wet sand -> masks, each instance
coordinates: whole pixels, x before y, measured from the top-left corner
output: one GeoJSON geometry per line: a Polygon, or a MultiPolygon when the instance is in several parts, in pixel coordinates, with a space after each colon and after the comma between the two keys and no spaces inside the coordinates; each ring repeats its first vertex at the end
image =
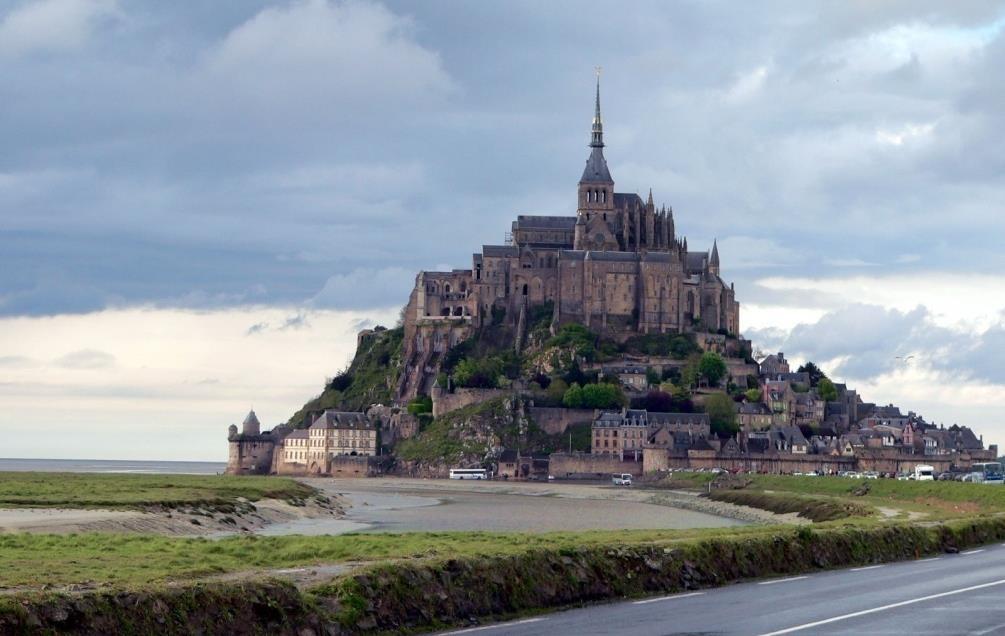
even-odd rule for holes
{"type": "Polygon", "coordinates": [[[350,506],[344,519],[300,519],[272,525],[259,531],[263,534],[337,534],[349,532],[474,531],[513,531],[534,532],[635,529],[682,529],[744,525],[740,520],[685,509],[646,503],[653,493],[596,484],[548,484],[382,478],[378,479],[308,479],[303,481],[332,495],[339,494],[350,506]]]}

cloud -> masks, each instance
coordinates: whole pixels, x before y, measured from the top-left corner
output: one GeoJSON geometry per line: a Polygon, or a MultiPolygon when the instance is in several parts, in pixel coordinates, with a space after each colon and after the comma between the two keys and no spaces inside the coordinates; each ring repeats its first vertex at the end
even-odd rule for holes
{"type": "Polygon", "coordinates": [[[116,362],[116,357],[106,352],[92,349],[84,349],[69,353],[55,360],[54,364],[59,367],[66,369],[103,369],[115,366],[116,362]]]}
{"type": "Polygon", "coordinates": [[[363,309],[377,307],[390,307],[403,306],[407,301],[415,280],[415,272],[396,267],[389,267],[374,270],[358,268],[344,274],[338,274],[329,278],[321,290],[311,299],[311,307],[337,309],[363,309]]]}
{"type": "Polygon", "coordinates": [[[0,356],[0,368],[23,368],[37,366],[38,362],[31,358],[26,356],[13,356],[7,355],[5,356],[0,356]]]}
{"type": "Polygon", "coordinates": [[[66,51],[76,49],[88,42],[99,24],[120,16],[117,0],[31,0],[5,14],[0,21],[0,57],[55,51],[66,51]]]}
{"type": "Polygon", "coordinates": [[[944,374],[946,381],[957,383],[974,381],[997,385],[1005,392],[1005,371],[999,362],[1005,354],[1005,312],[999,315],[994,323],[986,328],[967,331],[940,326],[927,308],[919,306],[907,312],[874,305],[854,304],[825,314],[813,322],[801,322],[790,329],[766,328],[747,330],[745,335],[766,351],[782,350],[796,360],[813,360],[823,365],[839,378],[872,382],[881,376],[894,373],[909,365],[944,374]]]}

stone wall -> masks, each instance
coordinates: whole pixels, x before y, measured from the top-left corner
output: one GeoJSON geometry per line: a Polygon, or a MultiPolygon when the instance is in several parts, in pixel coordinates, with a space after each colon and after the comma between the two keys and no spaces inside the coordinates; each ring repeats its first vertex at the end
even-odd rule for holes
{"type": "Polygon", "coordinates": [[[590,409],[573,409],[550,407],[528,407],[528,414],[537,426],[549,434],[563,434],[569,425],[586,423],[592,424],[597,415],[597,411],[590,409]]]}
{"type": "Polygon", "coordinates": [[[278,475],[291,476],[315,476],[322,475],[340,478],[371,477],[378,475],[382,472],[380,468],[380,458],[365,456],[355,456],[341,455],[318,462],[311,459],[310,464],[304,463],[290,463],[280,460],[274,463],[274,473],[278,475]]]}
{"type": "Polygon", "coordinates": [[[549,473],[559,479],[578,478],[609,478],[614,473],[629,473],[636,477],[643,473],[643,463],[628,460],[624,461],[613,455],[594,455],[586,453],[553,453],[550,457],[549,473]]]}
{"type": "Polygon", "coordinates": [[[267,474],[271,472],[275,442],[268,436],[253,436],[247,437],[239,436],[229,441],[228,463],[225,473],[230,474],[267,474]]]}
{"type": "Polygon", "coordinates": [[[898,454],[894,451],[877,451],[855,457],[841,457],[822,455],[783,453],[728,455],[700,451],[672,452],[666,449],[646,448],[643,454],[643,471],[648,473],[679,469],[702,469],[719,468],[735,471],[776,474],[821,471],[828,473],[845,471],[910,472],[919,464],[931,465],[936,472],[948,471],[954,462],[949,456],[940,458],[898,454]]]}
{"type": "Polygon", "coordinates": [[[433,413],[434,417],[474,404],[482,403],[507,394],[507,390],[497,389],[457,388],[452,394],[439,387],[433,387],[430,393],[433,403],[433,413]]]}

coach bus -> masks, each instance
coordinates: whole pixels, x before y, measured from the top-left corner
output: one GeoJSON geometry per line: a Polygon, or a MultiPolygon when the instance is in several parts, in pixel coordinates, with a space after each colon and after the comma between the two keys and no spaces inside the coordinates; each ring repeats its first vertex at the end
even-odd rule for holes
{"type": "Polygon", "coordinates": [[[1003,475],[1003,470],[1002,463],[998,462],[986,462],[984,463],[973,463],[971,470],[971,480],[974,482],[992,485],[1003,485],[1005,482],[1005,475],[1003,475]]]}
{"type": "Polygon", "coordinates": [[[489,478],[488,471],[483,468],[451,468],[449,474],[449,479],[463,479],[484,480],[489,478]]]}

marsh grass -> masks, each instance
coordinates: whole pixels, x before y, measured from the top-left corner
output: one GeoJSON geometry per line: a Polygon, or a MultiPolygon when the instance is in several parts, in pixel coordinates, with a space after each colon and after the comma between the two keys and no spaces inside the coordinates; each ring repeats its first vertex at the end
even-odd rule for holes
{"type": "Polygon", "coordinates": [[[88,584],[122,587],[191,580],[228,572],[266,573],[271,569],[324,564],[519,554],[536,549],[575,549],[591,546],[614,546],[670,543],[702,538],[756,535],[765,531],[764,526],[679,531],[599,531],[548,533],[474,532],[412,533],[393,534],[367,533],[326,536],[237,536],[219,539],[164,537],[160,536],[102,533],[59,535],[31,534],[0,534],[0,588],[35,587],[46,585],[88,584]]]}
{"type": "Polygon", "coordinates": [[[267,498],[290,500],[301,500],[314,494],[314,489],[288,478],[220,475],[151,475],[15,472],[0,472],[0,508],[26,507],[133,509],[161,506],[170,507],[193,505],[207,505],[216,506],[232,504],[239,498],[255,501],[267,498]]]}

